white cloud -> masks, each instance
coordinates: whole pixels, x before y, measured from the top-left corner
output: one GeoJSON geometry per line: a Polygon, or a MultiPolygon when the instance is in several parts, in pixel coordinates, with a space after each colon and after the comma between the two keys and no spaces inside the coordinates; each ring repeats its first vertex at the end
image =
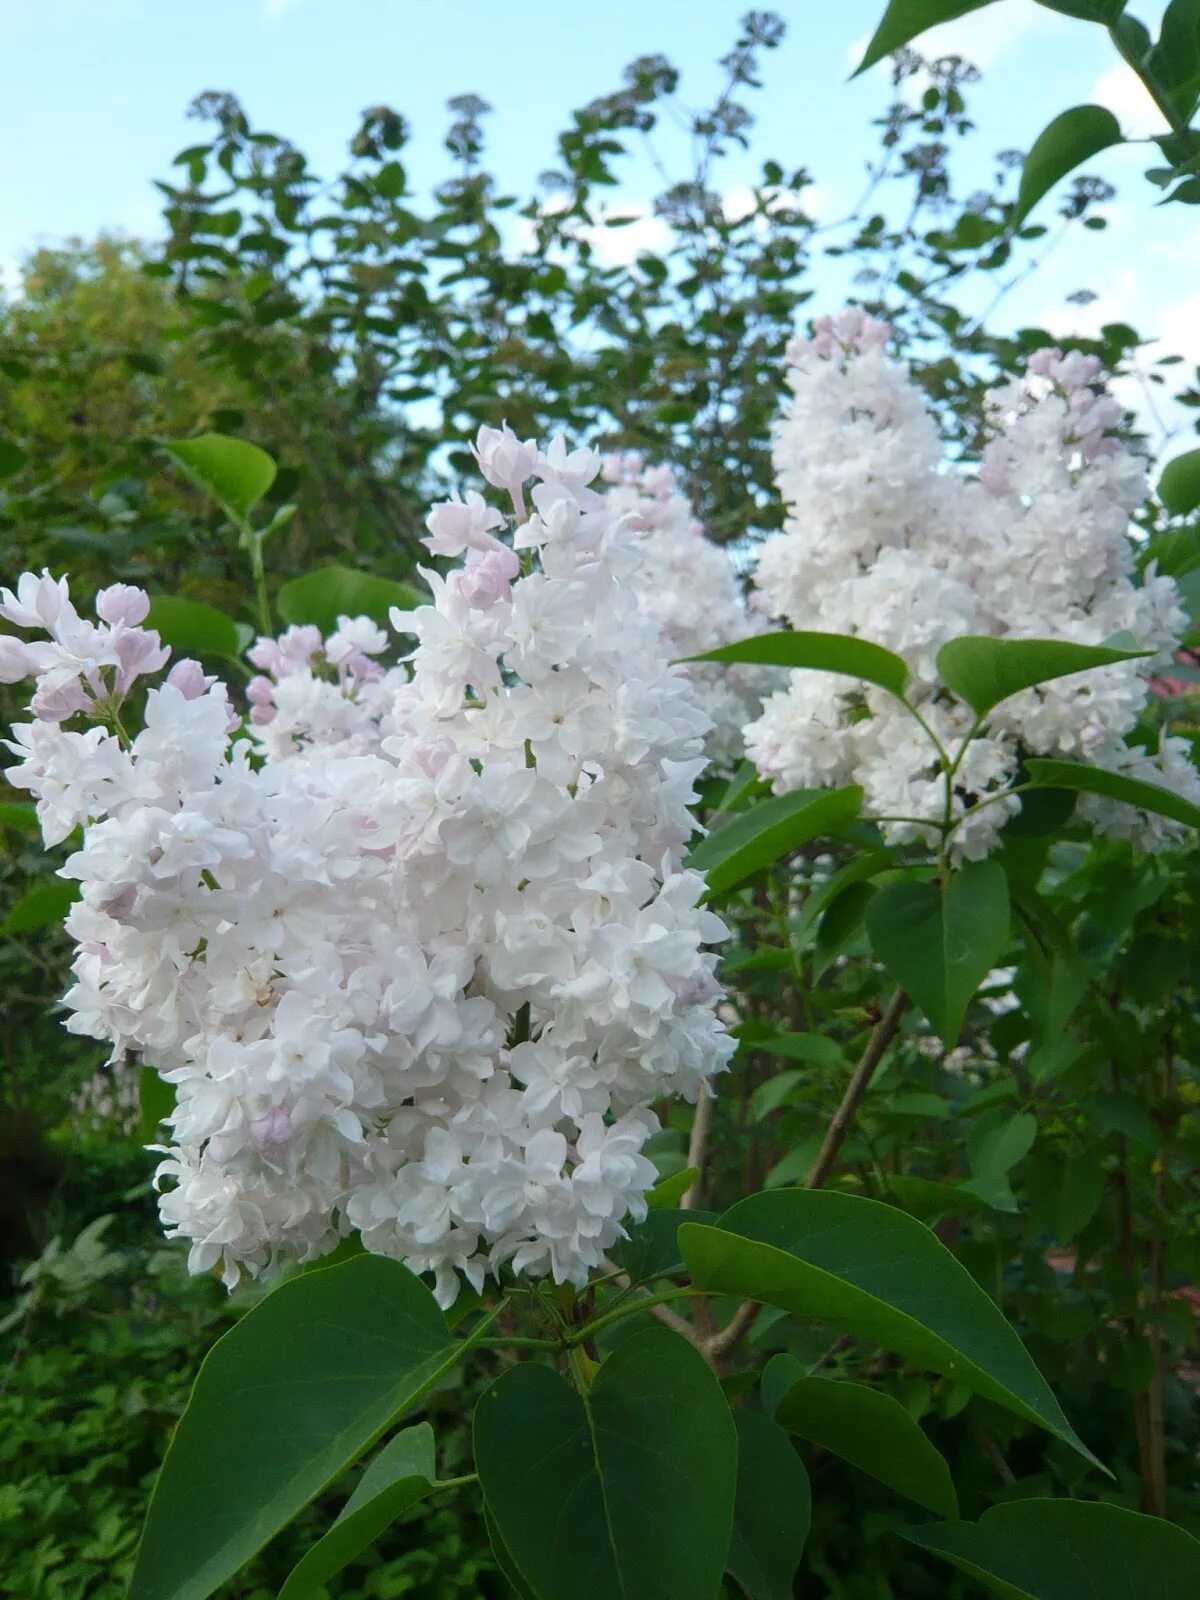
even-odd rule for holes
{"type": "Polygon", "coordinates": [[[607,226],[602,222],[580,229],[580,233],[592,246],[596,260],[601,266],[629,266],[642,254],[663,252],[671,242],[671,230],[665,220],[654,215],[646,206],[631,206],[613,214],[622,218],[633,217],[631,221],[620,227],[607,226]]]}
{"type": "Polygon", "coordinates": [[[1092,102],[1108,108],[1116,116],[1126,138],[1141,139],[1167,131],[1164,119],[1139,78],[1124,62],[1118,62],[1102,74],[1093,85],[1089,98],[1092,102]]]}
{"type": "Polygon", "coordinates": [[[264,0],[264,6],[266,15],[270,20],[275,21],[283,17],[286,12],[292,8],[297,0],[264,0]]]}

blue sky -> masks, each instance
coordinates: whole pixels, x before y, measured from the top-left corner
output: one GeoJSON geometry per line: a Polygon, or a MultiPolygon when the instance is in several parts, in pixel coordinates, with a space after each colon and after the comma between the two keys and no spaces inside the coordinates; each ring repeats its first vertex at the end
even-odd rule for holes
{"type": "MultiPolygon", "coordinates": [[[[198,134],[184,113],[201,89],[232,89],[257,123],[289,136],[307,152],[318,172],[334,168],[363,106],[384,101],[405,112],[416,134],[405,160],[415,181],[429,185],[444,171],[445,98],[470,89],[495,107],[489,122],[491,161],[503,179],[523,191],[552,159],[554,136],[573,107],[619,84],[621,67],[634,55],[661,50],[683,70],[685,99],[702,104],[720,81],[715,61],[732,40],[746,0],[603,0],[596,5],[530,0],[175,0],[0,0],[0,37],[5,40],[6,92],[0,104],[0,269],[8,273],[33,244],[107,229],[148,236],[158,227],[154,177],[169,176],[171,157],[198,134]]],[[[1200,218],[1188,207],[1157,210],[1140,172],[1150,162],[1141,148],[1111,153],[1092,165],[1121,188],[1105,234],[1080,234],[1004,305],[1004,322],[1037,320],[1060,331],[1088,331],[1117,316],[1163,338],[1163,345],[1200,362],[1200,218]],[[1065,296],[1084,285],[1100,296],[1089,308],[1070,307],[1065,296]]],[[[875,136],[869,122],[887,100],[884,70],[847,82],[851,62],[874,26],[884,0],[780,0],[790,35],[766,60],[754,151],[813,171],[824,216],[840,216],[856,197],[875,136]]],[[[973,94],[979,156],[1028,143],[1053,112],[1094,98],[1111,106],[1130,135],[1158,128],[1136,80],[1115,56],[1102,32],[1024,0],[1002,0],[927,37],[943,51],[960,50],[982,65],[986,80],[973,94]]],[[[634,167],[619,199],[637,204],[652,193],[652,175],[634,167]]],[[[1163,7],[1155,0],[1137,8],[1152,23],[1163,7]]],[[[751,177],[749,166],[728,176],[734,185],[751,177]]]]}

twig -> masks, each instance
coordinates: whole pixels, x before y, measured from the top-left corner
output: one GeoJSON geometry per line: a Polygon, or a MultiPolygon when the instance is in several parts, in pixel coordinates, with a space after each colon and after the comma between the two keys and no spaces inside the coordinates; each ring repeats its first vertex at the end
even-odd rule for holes
{"type": "MultiPolygon", "coordinates": [[[[669,1304],[655,1303],[644,1307],[661,1322],[686,1339],[697,1349],[703,1351],[704,1341],[692,1324],[673,1310],[669,1304]]],[[[613,1280],[619,1288],[630,1290],[631,1284],[628,1275],[619,1271],[610,1259],[605,1258],[604,1266],[613,1272],[613,1280]]],[[[649,1291],[639,1288],[635,1292],[644,1297],[648,1297],[649,1291]]]]}
{"type": "Polygon", "coordinates": [[[833,1168],[864,1096],[888,1046],[897,1033],[901,1019],[909,1003],[908,997],[898,989],[893,995],[883,1015],[875,1027],[826,1133],[820,1152],[805,1181],[805,1188],[811,1190],[822,1187],[833,1168]]]}
{"type": "Polygon", "coordinates": [[[712,1094],[706,1082],[702,1081],[698,1092],[686,1163],[687,1167],[696,1169],[697,1176],[681,1199],[680,1204],[681,1209],[691,1209],[695,1207],[701,1191],[712,1112],[712,1094]]]}
{"type": "MultiPolygon", "coordinates": [[[[829,1176],[861,1102],[874,1074],[897,1031],[908,1004],[908,997],[897,989],[872,1033],[827,1131],[820,1153],[805,1182],[805,1188],[811,1190],[821,1187],[829,1176]]],[[[702,1346],[703,1354],[714,1360],[728,1354],[752,1325],[760,1308],[754,1301],[744,1301],[726,1325],[708,1338],[702,1346]]]]}

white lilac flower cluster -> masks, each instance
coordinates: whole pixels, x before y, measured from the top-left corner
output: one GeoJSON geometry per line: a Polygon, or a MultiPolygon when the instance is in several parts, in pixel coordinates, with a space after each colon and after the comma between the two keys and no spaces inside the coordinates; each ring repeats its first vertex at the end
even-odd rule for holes
{"type": "MultiPolygon", "coordinates": [[[[763,631],[750,617],[729,551],[709,540],[669,466],[647,467],[640,453],[607,455],[602,468],[610,507],[625,517],[629,527],[642,536],[639,565],[633,580],[641,609],[658,624],[668,658],[685,659],[763,631]]],[[[744,755],[742,728],[760,712],[763,693],[775,675],[751,666],[691,663],[687,668],[701,706],[713,724],[705,746],[711,762],[716,769],[729,771],[744,755]]]]}
{"type": "MultiPolygon", "coordinates": [[[[1129,517],[1145,496],[1143,463],[1115,437],[1121,409],[1099,386],[1096,359],[1046,348],[1030,357],[1025,378],[988,395],[991,437],[977,479],[943,468],[938,428],[904,366],[887,359],[888,327],[853,310],[817,321],[812,339],[795,338],[789,349],[791,399],[776,434],[774,458],[787,513],[786,528],[761,546],[755,578],[758,602],[793,628],[856,635],[902,654],[911,670],[910,699],[946,748],[957,749],[971,724],[971,713],[937,686],[935,659],[942,644],[963,634],[1058,639],[1097,645],[1124,634],[1157,656],[1051,682],[1008,699],[989,715],[956,773],[951,806],[956,819],[1015,779],[1023,753],[1081,760],[1158,783],[1200,800],[1200,784],[1184,741],[1165,737],[1154,751],[1126,743],[1150,692],[1149,678],[1169,660],[1187,626],[1174,581],[1149,569],[1137,584],[1129,517]]],[[[746,732],[747,752],[778,790],[858,782],[865,791],[864,810],[893,820],[885,829],[894,842],[933,838],[920,819],[941,819],[946,796],[933,744],[910,714],[884,691],[847,678],[798,670],[746,732]]],[[[1175,824],[1090,794],[1080,798],[1079,811],[1098,828],[1154,849],[1175,838],[1175,824]]],[[[956,857],[985,857],[1020,801],[1007,795],[969,815],[952,837],[956,857]]]]}
{"type": "Polygon", "coordinates": [[[1,638],[3,677],[37,676],[33,721],[15,729],[11,781],[33,793],[48,842],[83,832],[63,870],[82,890],[66,924],[77,943],[68,1027],[152,1062],[176,1089],[171,1145],[159,1167],[160,1211],[169,1232],[190,1240],[192,1270],[260,1274],[282,1259],[311,1260],[357,1229],[366,1247],[433,1274],[441,1302],[503,1267],[578,1283],[601,1262],[657,1175],[641,1149],[658,1125],[650,1103],[678,1095],[692,1100],[733,1051],[716,1011],[715,957],[702,948],[725,935],[720,919],[698,906],[703,879],[680,866],[707,723],[683,671],[670,665],[630,586],[642,543],[588,486],[600,459],[484,429],[476,447],[483,476],[512,495],[514,524],[477,493],[434,507],[427,546],[459,562],[447,576],[427,573],[434,603],[392,618],[416,646],[404,669],[382,670],[380,631],[345,619],[330,640],[301,629],[256,646],[249,729],[232,716],[226,687],[186,661],[146,690],[141,732],[125,736],[119,704],[137,674],[161,671],[166,653],[144,628],[146,596],[121,586],[100,593],[97,624],[79,618],[64,582],[28,574],[0,597],[0,616],[50,635],[47,643],[1,638]]]}

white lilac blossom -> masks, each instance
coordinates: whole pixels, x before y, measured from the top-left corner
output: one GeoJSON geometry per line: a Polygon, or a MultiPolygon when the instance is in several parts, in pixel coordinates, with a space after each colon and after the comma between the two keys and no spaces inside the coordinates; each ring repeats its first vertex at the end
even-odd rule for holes
{"type": "MultiPolygon", "coordinates": [[[[1169,662],[1187,625],[1175,584],[1150,566],[1137,584],[1129,517],[1146,495],[1143,463],[1116,438],[1121,409],[1101,388],[1096,359],[1046,348],[1031,356],[1024,378],[988,395],[991,437],[976,480],[944,467],[936,425],[906,368],[885,356],[889,328],[854,310],[818,320],[812,339],[796,338],[788,348],[790,400],[775,437],[774,458],[787,513],[785,529],[761,546],[755,578],[758,602],[793,628],[856,635],[900,653],[910,667],[910,698],[943,746],[958,747],[971,726],[971,713],[937,686],[935,662],[940,646],[959,635],[1059,639],[1095,645],[1124,634],[1155,656],[1051,682],[1005,700],[987,717],[956,775],[951,803],[955,857],[977,859],[987,855],[1020,801],[1008,795],[974,811],[975,803],[1012,783],[1023,755],[1058,756],[1132,774],[1200,800],[1200,782],[1182,740],[1166,737],[1152,750],[1127,743],[1151,691],[1151,676],[1169,662]]],[[[746,731],[748,754],[778,790],[858,782],[870,814],[900,819],[884,824],[892,841],[933,840],[921,819],[942,819],[946,795],[932,742],[905,709],[882,690],[846,678],[798,671],[746,731]]],[[[1097,828],[1156,849],[1178,837],[1176,824],[1105,798],[1087,795],[1077,809],[1097,828]]]]}
{"type": "MultiPolygon", "coordinates": [[[[689,499],[680,490],[669,466],[647,467],[638,452],[606,456],[602,469],[609,506],[627,519],[627,525],[641,536],[641,561],[632,579],[642,611],[658,625],[669,657],[683,660],[761,631],[761,624],[750,620],[739,580],[727,550],[708,539],[689,499]]],[[[755,667],[692,663],[687,668],[701,706],[713,724],[705,746],[715,768],[729,771],[743,755],[742,727],[759,712],[764,691],[776,675],[755,667]]]]}
{"type": "Polygon", "coordinates": [[[658,1125],[652,1103],[695,1095],[730,1057],[709,944],[725,936],[721,920],[698,905],[703,879],[681,865],[707,724],[685,672],[669,665],[654,623],[639,613],[631,585],[643,543],[588,486],[600,460],[556,443],[546,454],[487,428],[476,443],[481,469],[513,497],[515,549],[495,537],[508,520],[476,495],[436,507],[428,519],[431,548],[463,560],[448,576],[426,573],[434,602],[393,618],[413,651],[404,668],[382,667],[383,634],[362,619],[343,619],[331,639],[302,628],[256,646],[251,725],[241,729],[224,686],[185,661],[146,689],[142,731],[126,736],[119,702],[135,676],[161,672],[166,652],[139,624],[145,596],[105,590],[96,624],[79,619],[64,582],[28,575],[0,597],[0,616],[49,634],[49,642],[5,641],[5,675],[36,675],[35,719],[14,729],[12,782],[32,792],[49,842],[83,831],[62,872],[81,886],[67,925],[77,945],[67,1027],[152,1063],[177,1092],[157,1181],[166,1230],[189,1241],[192,1270],[260,1274],[285,1259],[312,1260],[357,1229],[366,1248],[432,1273],[440,1301],[504,1268],[581,1284],[644,1206],[655,1171],[642,1149],[658,1125]]]}

